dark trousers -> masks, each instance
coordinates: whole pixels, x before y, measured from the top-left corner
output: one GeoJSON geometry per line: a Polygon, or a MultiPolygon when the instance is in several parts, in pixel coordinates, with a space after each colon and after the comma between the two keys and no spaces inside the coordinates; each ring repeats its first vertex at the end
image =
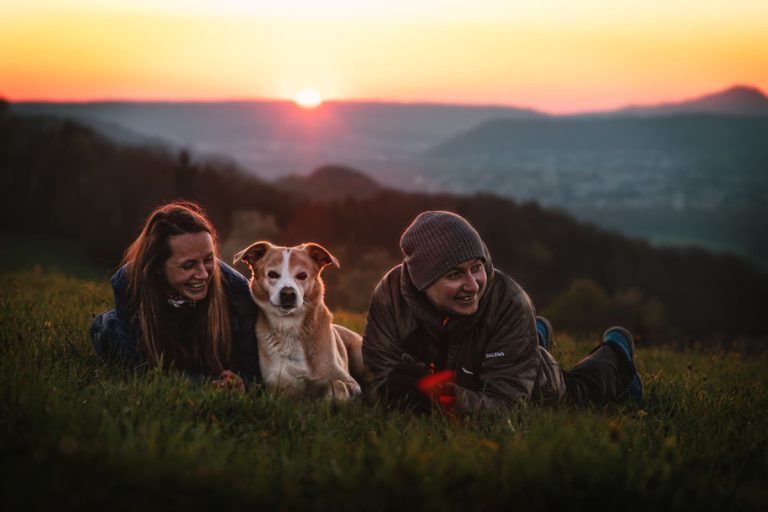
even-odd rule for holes
{"type": "Polygon", "coordinates": [[[566,397],[570,403],[580,406],[592,405],[601,406],[620,400],[630,383],[636,371],[633,364],[627,358],[620,349],[608,344],[601,344],[586,357],[580,361],[569,371],[562,370],[566,386],[566,397]]]}

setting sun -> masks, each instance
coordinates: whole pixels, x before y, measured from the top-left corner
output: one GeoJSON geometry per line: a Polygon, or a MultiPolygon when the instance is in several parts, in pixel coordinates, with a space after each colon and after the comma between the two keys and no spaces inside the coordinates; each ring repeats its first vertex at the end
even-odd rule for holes
{"type": "Polygon", "coordinates": [[[294,98],[294,102],[299,106],[303,108],[314,108],[318,106],[322,103],[322,99],[319,93],[315,89],[307,88],[303,89],[296,94],[294,98]]]}

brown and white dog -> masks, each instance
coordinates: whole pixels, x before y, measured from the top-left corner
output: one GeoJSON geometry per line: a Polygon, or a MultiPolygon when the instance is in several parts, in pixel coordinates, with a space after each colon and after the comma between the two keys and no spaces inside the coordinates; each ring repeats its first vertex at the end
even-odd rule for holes
{"type": "Polygon", "coordinates": [[[265,241],[260,241],[235,254],[233,262],[243,261],[251,268],[250,293],[260,309],[256,325],[261,373],[268,390],[295,396],[324,396],[330,399],[345,400],[361,393],[361,387],[352,375],[363,378],[362,336],[346,328],[332,323],[332,315],[324,303],[324,286],[320,273],[329,264],[339,265],[338,260],[320,244],[308,243],[293,247],[279,247],[265,241]]]}

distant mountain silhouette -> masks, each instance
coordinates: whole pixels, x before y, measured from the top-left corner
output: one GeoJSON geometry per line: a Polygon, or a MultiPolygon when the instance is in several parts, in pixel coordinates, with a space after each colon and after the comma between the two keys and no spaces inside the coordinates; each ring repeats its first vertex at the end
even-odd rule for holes
{"type": "Polygon", "coordinates": [[[697,98],[680,102],[674,102],[648,106],[631,106],[609,113],[616,115],[652,115],[667,114],[700,113],[747,116],[768,116],[768,97],[760,90],[754,87],[742,85],[737,85],[722,91],[705,95],[697,98]]]}
{"type": "Polygon", "coordinates": [[[319,167],[307,176],[290,175],[274,182],[277,187],[288,192],[305,198],[323,201],[343,199],[348,197],[362,199],[372,197],[383,190],[382,186],[363,172],[345,166],[335,165],[319,167]]]}
{"type": "Polygon", "coordinates": [[[499,119],[488,121],[433,148],[428,154],[435,156],[486,156],[503,155],[525,150],[705,150],[717,149],[757,151],[764,155],[768,133],[768,117],[743,117],[702,114],[682,114],[667,116],[618,118],[608,117],[584,117],[529,119],[499,119]]]}
{"type": "Polygon", "coordinates": [[[431,146],[488,118],[503,117],[516,118],[544,117],[541,113],[529,109],[495,106],[384,103],[380,102],[327,102],[313,111],[306,111],[287,101],[234,101],[230,102],[104,102],[82,103],[14,103],[9,106],[12,112],[24,115],[52,116],[79,120],[118,142],[133,143],[135,136],[126,136],[123,141],[113,125],[125,128],[124,134],[134,133],[165,140],[175,149],[185,148],[195,155],[223,155],[265,178],[277,178],[301,170],[308,170],[326,162],[343,162],[348,165],[367,169],[378,162],[391,169],[391,160],[420,154],[431,146]]]}

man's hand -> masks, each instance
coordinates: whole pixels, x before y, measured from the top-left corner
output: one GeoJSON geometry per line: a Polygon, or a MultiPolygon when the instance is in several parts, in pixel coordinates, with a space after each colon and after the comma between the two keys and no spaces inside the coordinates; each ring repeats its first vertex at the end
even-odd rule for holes
{"type": "Polygon", "coordinates": [[[425,364],[417,361],[407,353],[402,356],[402,362],[395,365],[392,369],[386,381],[386,391],[389,399],[393,401],[402,401],[422,411],[428,411],[432,408],[432,404],[437,404],[449,412],[455,400],[455,387],[454,382],[455,372],[448,370],[435,373],[430,373],[425,364]]]}
{"type": "Polygon", "coordinates": [[[420,380],[417,384],[419,389],[432,400],[438,403],[446,409],[450,409],[455,401],[455,383],[454,385],[455,372],[450,370],[447,370],[428,375],[420,380]]]}
{"type": "Polygon", "coordinates": [[[239,375],[229,370],[223,370],[218,379],[211,380],[211,385],[218,389],[234,389],[240,392],[245,392],[245,382],[239,375]]]}

